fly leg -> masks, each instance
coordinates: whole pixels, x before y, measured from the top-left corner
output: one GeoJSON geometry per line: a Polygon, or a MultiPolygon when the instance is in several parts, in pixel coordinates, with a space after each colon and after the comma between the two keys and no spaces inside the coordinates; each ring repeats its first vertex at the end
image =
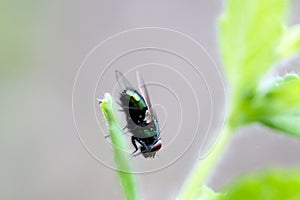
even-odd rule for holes
{"type": "Polygon", "coordinates": [[[106,139],[110,137],[109,135],[105,135],[104,138],[106,139]]]}
{"type": "Polygon", "coordinates": [[[125,125],[122,130],[124,132],[127,127],[128,129],[128,125],[125,125]]]}
{"type": "Polygon", "coordinates": [[[121,112],[126,112],[128,110],[125,110],[122,103],[118,102],[116,102],[121,108],[117,110],[121,112]]]}
{"type": "Polygon", "coordinates": [[[101,104],[102,102],[102,100],[98,98],[97,99],[98,103],[101,104]]]}
{"type": "Polygon", "coordinates": [[[135,148],[135,151],[130,155],[135,156],[137,156],[143,153],[150,152],[150,148],[146,145],[146,143],[139,138],[138,138],[134,136],[132,136],[131,139],[132,143],[135,148]],[[136,142],[138,142],[142,147],[140,148],[144,150],[140,150],[142,151],[136,154],[134,153],[138,151],[138,148],[136,142]]]}
{"type": "Polygon", "coordinates": [[[136,137],[132,136],[131,139],[131,141],[134,147],[135,147],[135,151],[130,154],[134,156],[136,156],[134,154],[138,151],[138,147],[137,146],[136,141],[138,141],[136,137]]]}
{"type": "Polygon", "coordinates": [[[142,146],[143,149],[145,149],[140,152],[142,153],[149,152],[150,150],[149,146],[141,139],[140,138],[136,138],[136,139],[142,146]]]}

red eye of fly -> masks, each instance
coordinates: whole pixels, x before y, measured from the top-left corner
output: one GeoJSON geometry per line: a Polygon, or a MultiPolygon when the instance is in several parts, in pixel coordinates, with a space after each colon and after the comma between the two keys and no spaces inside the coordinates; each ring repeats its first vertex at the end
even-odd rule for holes
{"type": "Polygon", "coordinates": [[[154,152],[159,150],[162,146],[162,145],[161,141],[159,141],[155,144],[154,144],[151,150],[151,152],[154,152]]]}

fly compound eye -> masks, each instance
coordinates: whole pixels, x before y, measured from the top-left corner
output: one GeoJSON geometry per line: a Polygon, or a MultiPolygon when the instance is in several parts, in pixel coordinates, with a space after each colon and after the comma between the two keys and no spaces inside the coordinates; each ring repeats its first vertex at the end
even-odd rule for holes
{"type": "Polygon", "coordinates": [[[159,141],[153,145],[151,149],[151,152],[155,152],[159,150],[160,148],[161,150],[162,145],[161,141],[159,141]]]}

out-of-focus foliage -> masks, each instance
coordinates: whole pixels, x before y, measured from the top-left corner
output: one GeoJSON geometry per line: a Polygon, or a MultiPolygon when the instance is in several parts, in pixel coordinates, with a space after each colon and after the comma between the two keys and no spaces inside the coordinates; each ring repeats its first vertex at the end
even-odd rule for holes
{"type": "MultiPolygon", "coordinates": [[[[294,74],[288,74],[284,76],[262,81],[262,79],[275,62],[300,52],[300,26],[295,26],[288,29],[285,21],[288,8],[289,1],[285,0],[258,0],[250,1],[228,0],[225,12],[220,21],[220,42],[225,72],[232,91],[232,110],[229,122],[231,126],[236,127],[254,122],[259,122],[276,130],[295,136],[300,137],[300,79],[298,75],[294,74]]],[[[300,199],[300,172],[291,172],[272,171],[265,173],[261,173],[238,180],[226,190],[228,194],[219,198],[221,200],[236,200],[240,199],[247,200],[273,200],[300,199]]]]}
{"type": "Polygon", "coordinates": [[[278,52],[279,56],[283,58],[293,55],[297,53],[299,54],[300,52],[300,26],[298,25],[297,25],[290,28],[287,28],[280,44],[278,48],[278,52]]]}
{"type": "Polygon", "coordinates": [[[259,106],[257,109],[257,114],[256,118],[262,123],[268,126],[281,131],[295,136],[300,137],[300,77],[295,74],[290,74],[283,77],[276,78],[269,83],[268,86],[260,90],[258,95],[257,102],[254,106],[259,106]]]}
{"type": "Polygon", "coordinates": [[[133,200],[138,199],[138,186],[136,182],[135,177],[131,172],[132,171],[131,162],[126,152],[127,147],[125,139],[122,131],[118,123],[118,115],[115,109],[114,103],[112,98],[110,94],[106,93],[105,98],[100,105],[101,108],[107,123],[108,123],[109,132],[109,136],[111,141],[113,145],[115,165],[118,170],[119,177],[121,186],[125,195],[127,200],[133,200]]]}
{"type": "MultiPolygon", "coordinates": [[[[229,127],[230,132],[223,130],[223,136],[209,157],[196,166],[195,171],[191,176],[182,193],[182,199],[216,199],[217,197],[212,190],[208,188],[202,190],[201,185],[206,177],[203,175],[206,170],[214,164],[221,151],[219,151],[227,141],[233,131],[240,126],[246,125],[254,122],[258,122],[279,131],[295,136],[300,137],[300,79],[298,75],[293,74],[289,74],[281,78],[276,78],[265,84],[266,80],[263,80],[269,70],[273,67],[275,63],[290,56],[300,52],[300,26],[295,26],[288,29],[287,22],[287,17],[289,5],[289,0],[253,0],[249,1],[233,0],[226,0],[225,10],[220,19],[219,24],[219,41],[224,70],[229,85],[230,97],[230,109],[228,118],[225,123],[225,127],[229,127]]],[[[263,199],[282,200],[291,198],[300,199],[300,196],[293,196],[300,193],[299,182],[295,182],[297,189],[292,191],[288,188],[293,187],[294,179],[284,180],[284,175],[273,173],[266,176],[267,180],[261,179],[262,176],[255,176],[249,179],[255,183],[253,188],[246,186],[236,190],[225,197],[219,196],[218,198],[223,199],[245,200],[248,199],[255,200],[263,199]],[[275,193],[274,189],[283,191],[275,193]]]]}
{"type": "Polygon", "coordinates": [[[295,171],[291,170],[287,171],[279,170],[269,170],[271,171],[255,173],[239,179],[227,187],[226,190],[227,194],[218,198],[218,200],[295,200],[300,199],[300,171],[295,171]]]}
{"type": "Polygon", "coordinates": [[[288,4],[288,0],[254,0],[250,1],[228,0],[226,4],[225,12],[220,19],[219,27],[220,45],[224,68],[230,86],[235,94],[235,98],[240,98],[247,94],[248,90],[256,86],[261,79],[270,68],[277,58],[277,54],[276,50],[284,33],[288,4]]]}
{"type": "Polygon", "coordinates": [[[261,82],[263,77],[276,61],[294,54],[300,50],[300,29],[298,25],[291,28],[287,28],[286,18],[289,2],[286,0],[258,0],[243,2],[235,0],[228,0],[226,9],[220,21],[220,41],[221,51],[224,63],[224,67],[232,92],[232,111],[230,119],[230,123],[234,127],[253,122],[260,122],[269,127],[300,137],[300,104],[299,79],[297,75],[287,75],[283,78],[277,78],[261,90],[261,82]]]}

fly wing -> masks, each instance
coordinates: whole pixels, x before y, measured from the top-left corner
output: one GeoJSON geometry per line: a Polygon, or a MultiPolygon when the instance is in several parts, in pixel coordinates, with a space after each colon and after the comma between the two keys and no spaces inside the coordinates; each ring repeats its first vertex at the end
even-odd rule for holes
{"type": "Polygon", "coordinates": [[[140,91],[144,99],[145,100],[150,113],[151,116],[153,114],[152,105],[150,100],[149,93],[148,91],[145,83],[139,72],[138,71],[136,72],[139,88],[140,86],[140,91]]]}
{"type": "Polygon", "coordinates": [[[134,88],[129,81],[120,71],[116,70],[115,71],[115,76],[117,81],[119,85],[122,90],[130,89],[134,90],[134,88]]]}
{"type": "Polygon", "coordinates": [[[154,128],[158,134],[158,137],[160,137],[160,134],[163,130],[165,126],[165,124],[163,124],[163,125],[160,129],[159,118],[158,120],[158,115],[157,115],[155,110],[153,110],[152,113],[153,117],[152,118],[154,128]]]}

